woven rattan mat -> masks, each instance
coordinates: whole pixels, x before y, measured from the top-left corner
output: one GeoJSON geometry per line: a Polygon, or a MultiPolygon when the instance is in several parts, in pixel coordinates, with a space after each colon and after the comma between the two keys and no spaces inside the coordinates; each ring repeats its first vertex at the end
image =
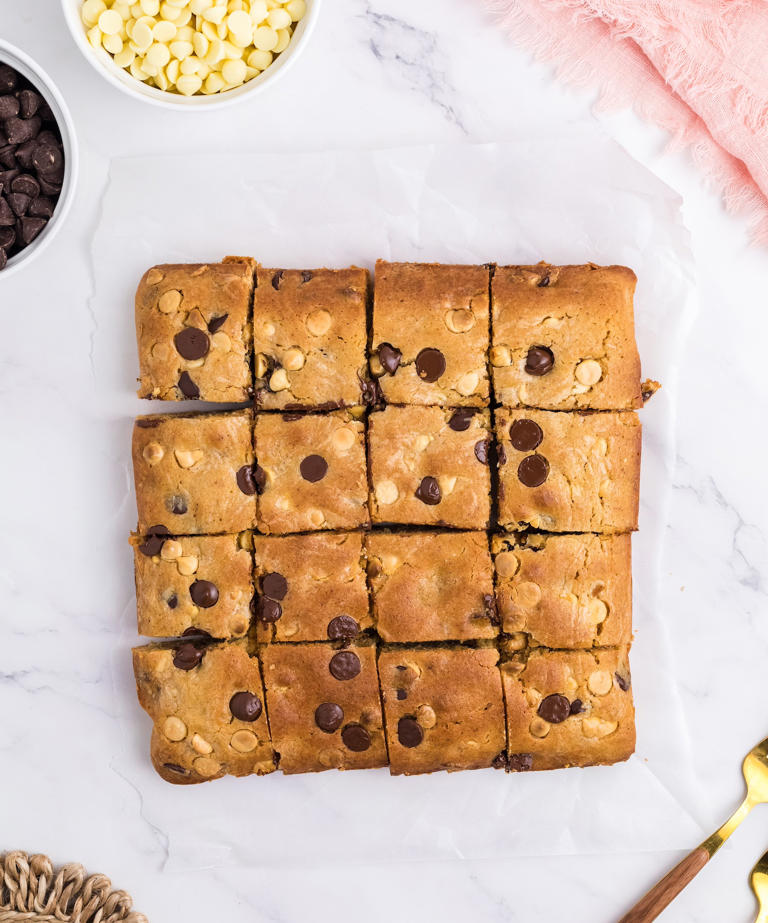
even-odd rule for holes
{"type": "Polygon", "coordinates": [[[113,890],[109,879],[101,874],[88,875],[80,864],[68,864],[56,869],[48,857],[16,851],[0,856],[0,923],[20,923],[25,920],[31,923],[149,923],[144,915],[132,911],[132,899],[126,892],[113,890]]]}

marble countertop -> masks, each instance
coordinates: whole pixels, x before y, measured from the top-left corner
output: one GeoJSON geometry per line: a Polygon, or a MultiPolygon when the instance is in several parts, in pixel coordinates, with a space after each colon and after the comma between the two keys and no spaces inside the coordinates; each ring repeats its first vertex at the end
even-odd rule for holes
{"type": "MultiPolygon", "coordinates": [[[[54,0],[0,4],[0,36],[25,49],[51,72],[70,104],[79,132],[83,173],[68,227],[31,269],[0,283],[0,444],[2,448],[0,572],[0,847],[46,852],[57,861],[79,860],[131,892],[152,923],[323,920],[537,920],[611,921],[681,856],[675,853],[622,854],[346,865],[323,864],[172,871],[165,867],[165,835],[143,817],[141,793],[113,768],[112,753],[123,744],[112,707],[113,661],[125,639],[115,621],[130,617],[98,592],[93,567],[124,566],[125,558],[101,546],[99,526],[125,516],[125,509],[96,509],[88,489],[91,479],[109,477],[98,449],[85,443],[73,422],[78,381],[90,364],[97,323],[90,300],[92,244],[112,158],[141,155],[371,148],[437,142],[518,140],[556,126],[561,131],[608,133],[680,194],[696,261],[700,307],[680,362],[678,456],[663,560],[662,607],[695,764],[703,833],[720,823],[741,798],[740,758],[768,729],[763,680],[768,653],[766,534],[768,493],[761,485],[768,392],[760,381],[768,317],[763,305],[768,251],[750,247],[744,222],[726,215],[685,154],[665,154],[663,134],[628,114],[594,115],[590,94],[569,92],[493,29],[474,0],[327,0],[310,48],[275,88],[252,102],[204,116],[155,110],[127,98],[100,80],[74,47],[54,0]]],[[[662,919],[671,921],[752,920],[755,914],[747,873],[768,844],[768,809],[759,809],[662,919]]],[[[214,199],[217,177],[212,170],[189,194],[214,199]]],[[[285,838],[301,835],[295,819],[286,821],[285,838]]]]}

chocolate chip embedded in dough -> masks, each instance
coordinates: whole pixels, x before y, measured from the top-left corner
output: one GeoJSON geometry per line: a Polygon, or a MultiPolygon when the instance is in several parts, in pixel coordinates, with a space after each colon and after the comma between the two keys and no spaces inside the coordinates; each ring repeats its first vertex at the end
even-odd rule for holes
{"type": "Polygon", "coordinates": [[[407,690],[403,689],[398,689],[396,692],[396,697],[398,701],[406,700],[408,696],[407,690]]]}
{"type": "Polygon", "coordinates": [[[191,361],[195,361],[204,358],[208,353],[210,349],[210,340],[207,334],[203,331],[195,327],[186,327],[174,336],[174,344],[177,351],[183,358],[191,361]]]}
{"type": "Polygon", "coordinates": [[[312,483],[318,482],[324,478],[328,470],[328,463],[322,456],[314,454],[304,458],[300,464],[300,471],[303,478],[312,483]]]}
{"type": "Polygon", "coordinates": [[[471,424],[472,419],[477,411],[473,408],[460,408],[455,411],[449,420],[448,424],[451,429],[457,432],[463,432],[467,430],[471,424]]]}
{"type": "Polygon", "coordinates": [[[518,479],[526,486],[532,488],[538,487],[547,480],[549,472],[549,464],[547,459],[542,455],[538,454],[534,454],[525,457],[520,463],[518,467],[518,479]]]}
{"type": "Polygon", "coordinates": [[[177,608],[178,604],[178,598],[175,594],[171,594],[173,595],[169,596],[166,602],[168,607],[173,610],[173,609],[177,608]]]}
{"type": "Polygon", "coordinates": [[[313,272],[306,270],[301,272],[301,277],[302,283],[305,284],[310,281],[313,277],[313,272]]]}
{"type": "Polygon", "coordinates": [[[283,600],[287,593],[288,589],[288,584],[286,579],[282,574],[275,572],[271,572],[262,577],[261,582],[261,588],[263,595],[274,600],[283,600]]]}
{"type": "Polygon", "coordinates": [[[253,607],[254,613],[258,620],[267,623],[276,623],[282,616],[283,612],[281,604],[277,601],[264,596],[259,596],[254,602],[253,607]]]}
{"type": "Polygon", "coordinates": [[[188,507],[185,498],[178,495],[174,495],[166,501],[166,506],[172,514],[183,515],[187,513],[188,507]]]}
{"type": "Polygon", "coordinates": [[[151,527],[147,531],[145,541],[138,546],[139,551],[146,556],[151,557],[160,554],[163,545],[166,540],[171,537],[170,530],[163,525],[156,525],[151,527]]]}
{"type": "Polygon", "coordinates": [[[420,379],[430,383],[435,382],[444,374],[446,367],[446,363],[444,355],[439,349],[429,347],[420,351],[416,358],[416,370],[420,379]]]}
{"type": "Polygon", "coordinates": [[[533,760],[532,754],[528,753],[518,753],[516,754],[510,754],[507,761],[508,769],[511,771],[531,771],[533,760]]]}
{"type": "Polygon", "coordinates": [[[189,771],[183,767],[177,764],[171,763],[164,763],[162,767],[174,773],[180,775],[188,775],[189,771]]]}
{"type": "Polygon", "coordinates": [[[192,379],[187,371],[184,371],[180,376],[178,386],[183,396],[189,399],[199,399],[200,395],[200,391],[198,386],[192,379]]]}
{"type": "Polygon", "coordinates": [[[527,452],[531,452],[539,446],[543,439],[543,432],[541,428],[535,421],[526,418],[515,420],[510,427],[510,439],[513,447],[519,451],[527,452]]]}
{"type": "Polygon", "coordinates": [[[214,640],[211,634],[197,627],[191,626],[182,633],[181,637],[188,637],[196,639],[196,641],[204,643],[210,642],[214,640]]]}
{"type": "Polygon", "coordinates": [[[486,438],[487,439],[480,440],[475,444],[474,453],[478,461],[482,464],[488,465],[490,446],[490,439],[486,438]]]}
{"type": "Polygon", "coordinates": [[[438,482],[434,477],[428,476],[423,478],[415,493],[417,498],[427,505],[436,505],[440,503],[442,498],[440,487],[438,482]]]}
{"type": "Polygon", "coordinates": [[[537,710],[537,714],[546,721],[553,724],[559,724],[571,715],[571,703],[566,697],[560,694],[551,694],[542,699],[537,710]]]}
{"type": "Polygon", "coordinates": [[[191,642],[186,642],[175,650],[173,660],[173,665],[179,669],[186,671],[190,671],[196,667],[202,662],[205,652],[203,649],[191,642]]]}
{"type": "Polygon", "coordinates": [[[228,318],[229,314],[224,314],[212,318],[207,325],[209,333],[212,335],[219,331],[228,318]]]}
{"type": "Polygon", "coordinates": [[[201,608],[210,608],[216,605],[219,599],[219,591],[215,584],[206,580],[195,580],[190,587],[190,595],[194,603],[201,608]]]}
{"type": "Polygon", "coordinates": [[[315,722],[318,728],[327,733],[333,733],[341,726],[344,716],[343,710],[338,704],[332,703],[322,703],[315,711],[315,722]]]}
{"type": "Polygon", "coordinates": [[[575,715],[581,713],[584,709],[582,700],[576,699],[571,702],[570,709],[570,714],[575,715]]]}
{"type": "Polygon", "coordinates": [[[531,346],[528,351],[525,367],[525,370],[528,374],[536,376],[542,376],[550,372],[554,364],[554,357],[553,353],[548,347],[536,346],[531,346]]]}
{"type": "Polygon", "coordinates": [[[341,734],[342,740],[345,746],[350,750],[354,752],[363,752],[370,748],[371,744],[370,734],[361,724],[353,723],[344,727],[341,734]]]}
{"type": "Polygon", "coordinates": [[[236,474],[236,479],[239,489],[245,494],[249,496],[262,493],[266,485],[266,472],[254,461],[253,465],[241,467],[236,474]]]}
{"type": "Polygon", "coordinates": [[[357,621],[349,615],[341,615],[332,619],[329,623],[327,629],[327,636],[332,641],[350,641],[356,638],[360,631],[360,627],[357,621]]]}
{"type": "Polygon", "coordinates": [[[402,357],[402,353],[395,347],[391,344],[385,342],[380,345],[378,351],[379,360],[386,373],[390,375],[394,375],[400,364],[402,357]]]}
{"type": "Polygon", "coordinates": [[[234,694],[230,700],[229,706],[231,714],[238,720],[246,722],[254,722],[261,716],[263,709],[262,703],[257,695],[247,691],[242,691],[234,694]]]}
{"type": "Polygon", "coordinates": [[[275,290],[278,291],[284,277],[284,270],[278,270],[273,276],[271,282],[272,285],[275,290]]]}
{"type": "Polygon", "coordinates": [[[358,656],[353,651],[340,651],[331,658],[329,665],[329,669],[331,673],[337,680],[342,681],[350,680],[356,677],[361,671],[361,664],[358,656]]]}
{"type": "Polygon", "coordinates": [[[424,733],[422,728],[415,718],[406,716],[399,719],[397,732],[399,742],[405,747],[410,748],[414,748],[418,746],[422,743],[424,737],[424,733]]]}
{"type": "Polygon", "coordinates": [[[622,691],[627,691],[630,686],[630,679],[617,671],[615,674],[615,679],[617,684],[622,691]]]}

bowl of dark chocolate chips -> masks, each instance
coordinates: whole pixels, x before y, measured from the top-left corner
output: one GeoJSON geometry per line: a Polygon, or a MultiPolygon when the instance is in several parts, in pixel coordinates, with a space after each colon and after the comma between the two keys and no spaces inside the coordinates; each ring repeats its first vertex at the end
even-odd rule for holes
{"type": "Polygon", "coordinates": [[[27,264],[49,244],[63,223],[74,197],[77,172],[77,147],[72,120],[62,96],[45,71],[23,52],[0,39],[0,280],[27,264]]]}

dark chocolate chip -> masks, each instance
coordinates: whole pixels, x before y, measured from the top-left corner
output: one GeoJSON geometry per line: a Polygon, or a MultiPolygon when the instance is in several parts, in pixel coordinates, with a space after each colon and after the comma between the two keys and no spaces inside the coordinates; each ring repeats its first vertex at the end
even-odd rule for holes
{"type": "Polygon", "coordinates": [[[215,584],[206,580],[195,580],[190,587],[190,595],[194,603],[201,608],[210,608],[216,605],[219,599],[219,591],[215,584]]]}
{"type": "Polygon", "coordinates": [[[173,665],[179,669],[189,671],[195,668],[202,662],[205,652],[203,649],[191,642],[185,642],[175,650],[173,661],[173,665]]]}
{"type": "Polygon", "coordinates": [[[282,617],[282,606],[278,601],[265,597],[259,597],[255,602],[255,608],[254,613],[259,621],[266,623],[275,623],[282,617]]]}
{"type": "Polygon", "coordinates": [[[189,771],[183,767],[177,764],[171,763],[164,763],[162,767],[174,773],[180,775],[188,775],[189,771]]]}
{"type": "Polygon", "coordinates": [[[199,387],[197,385],[192,379],[187,371],[181,373],[178,384],[179,389],[184,397],[191,399],[198,399],[200,395],[199,387]]]}
{"type": "Polygon", "coordinates": [[[407,691],[404,689],[398,689],[396,692],[396,697],[398,701],[406,700],[408,695],[407,691]]]}
{"type": "Polygon", "coordinates": [[[494,594],[484,594],[483,598],[485,618],[486,616],[492,625],[498,626],[501,622],[498,612],[497,603],[494,594]]]}
{"type": "Polygon", "coordinates": [[[5,249],[0,247],[0,271],[6,267],[8,261],[8,257],[5,249]]]}
{"type": "Polygon", "coordinates": [[[191,626],[182,633],[182,637],[190,637],[195,639],[201,643],[206,643],[214,640],[211,634],[199,628],[191,626]]]}
{"type": "Polygon", "coordinates": [[[379,404],[383,401],[383,394],[380,385],[376,379],[371,380],[364,378],[358,372],[358,378],[360,386],[363,403],[372,406],[379,404]]]}
{"type": "Polygon", "coordinates": [[[548,347],[534,346],[529,348],[526,361],[525,370],[528,374],[536,376],[542,376],[550,372],[554,364],[554,357],[552,352],[548,347]]]}
{"type": "Polygon", "coordinates": [[[498,466],[500,467],[505,465],[507,461],[507,457],[506,450],[503,444],[501,442],[497,447],[497,454],[498,466]]]}
{"type": "Polygon", "coordinates": [[[283,600],[287,594],[288,588],[288,584],[286,579],[282,574],[275,572],[271,572],[262,577],[261,582],[261,588],[263,595],[274,600],[283,600]]]}
{"type": "Polygon", "coordinates": [[[43,218],[33,217],[21,217],[21,237],[25,244],[28,245],[37,238],[39,234],[43,231],[47,224],[47,220],[43,218]]]}
{"type": "Polygon", "coordinates": [[[412,748],[416,747],[422,743],[424,737],[424,733],[422,728],[415,718],[407,716],[399,719],[398,726],[398,739],[401,745],[408,748],[412,748]]]}
{"type": "Polygon", "coordinates": [[[306,270],[301,273],[302,284],[304,284],[310,281],[313,277],[313,272],[306,270]]]}
{"type": "Polygon", "coordinates": [[[22,89],[18,95],[18,100],[20,104],[20,114],[23,119],[29,119],[37,113],[42,103],[42,99],[40,95],[34,91],[29,89],[22,89]]]}
{"type": "Polygon", "coordinates": [[[185,498],[179,495],[172,495],[166,503],[166,506],[172,514],[183,515],[187,513],[188,508],[187,503],[185,498]]]}
{"type": "Polygon", "coordinates": [[[61,179],[63,166],[63,153],[58,145],[47,140],[39,140],[33,155],[32,163],[37,172],[52,181],[57,181],[61,179]]]}
{"type": "Polygon", "coordinates": [[[510,754],[507,762],[509,771],[513,771],[517,772],[522,771],[528,771],[532,769],[533,757],[531,753],[517,753],[515,754],[510,754]]]}
{"type": "Polygon", "coordinates": [[[0,227],[15,227],[16,223],[16,217],[5,198],[0,198],[0,227]]]}
{"type": "Polygon", "coordinates": [[[331,658],[329,665],[329,669],[334,678],[341,681],[350,680],[356,677],[361,672],[361,664],[358,656],[353,651],[340,651],[331,658]]]}
{"type": "Polygon", "coordinates": [[[166,602],[168,607],[173,610],[173,609],[177,608],[178,604],[178,598],[175,594],[171,594],[173,595],[169,596],[166,602]]]}
{"type": "Polygon", "coordinates": [[[4,121],[11,118],[18,116],[20,111],[20,105],[19,101],[15,96],[9,95],[0,96],[0,121],[4,121]]]}
{"type": "Polygon", "coordinates": [[[403,354],[395,347],[388,343],[382,343],[379,347],[378,352],[379,360],[385,372],[390,375],[394,375],[398,368],[403,354]]]}
{"type": "Polygon", "coordinates": [[[266,485],[266,472],[255,462],[250,466],[244,466],[239,469],[236,475],[236,479],[239,489],[245,494],[249,496],[262,493],[266,485]]]}
{"type": "Polygon", "coordinates": [[[4,130],[8,143],[19,145],[31,139],[35,138],[39,135],[42,125],[40,118],[36,116],[29,119],[25,119],[14,117],[7,119],[4,123],[4,130]]]}
{"type": "Polygon", "coordinates": [[[347,748],[354,752],[362,752],[367,750],[371,745],[371,739],[367,730],[361,724],[353,723],[344,727],[341,734],[342,741],[347,748]]]}
{"type": "Polygon", "coordinates": [[[483,464],[488,464],[490,444],[490,439],[486,438],[477,442],[474,447],[474,453],[479,462],[483,464]]]}
{"type": "Polygon", "coordinates": [[[308,481],[314,483],[323,479],[327,473],[328,469],[328,464],[322,456],[318,455],[309,455],[303,459],[300,465],[300,471],[303,478],[308,481]]]}
{"type": "Polygon", "coordinates": [[[212,318],[207,325],[209,333],[212,335],[219,331],[228,318],[229,314],[224,314],[212,318]]]}
{"type": "Polygon", "coordinates": [[[332,641],[350,641],[356,638],[360,631],[360,627],[357,621],[349,615],[341,615],[332,619],[329,623],[327,629],[327,636],[332,641]]]}
{"type": "Polygon", "coordinates": [[[323,703],[316,708],[315,713],[315,722],[318,728],[327,733],[333,733],[340,727],[343,721],[344,715],[342,708],[338,705],[334,703],[323,703]]]}
{"type": "Polygon", "coordinates": [[[37,198],[40,194],[40,186],[38,181],[31,175],[23,174],[15,178],[11,183],[11,192],[25,195],[32,199],[37,198]]]}
{"type": "Polygon", "coordinates": [[[548,270],[540,279],[537,283],[537,287],[548,287],[550,284],[550,275],[548,270]]]}
{"type": "Polygon", "coordinates": [[[519,451],[527,452],[531,452],[539,446],[543,438],[543,433],[541,428],[535,421],[528,419],[518,419],[513,422],[510,428],[510,439],[513,447],[519,451]]]}
{"type": "Polygon", "coordinates": [[[12,247],[16,239],[16,233],[14,227],[0,227],[0,249],[8,250],[12,247]]]}
{"type": "Polygon", "coordinates": [[[630,684],[629,678],[624,676],[617,671],[615,674],[616,683],[622,691],[628,691],[630,684]]]}
{"type": "Polygon", "coordinates": [[[49,180],[47,177],[41,175],[38,177],[40,184],[41,192],[46,195],[51,196],[58,195],[62,189],[62,183],[49,180]]]}
{"type": "Polygon", "coordinates": [[[502,751],[494,757],[491,763],[492,768],[497,769],[506,769],[508,764],[507,755],[505,751],[502,751]]]}
{"type": "Polygon", "coordinates": [[[583,702],[579,699],[575,699],[570,706],[570,714],[575,715],[580,713],[584,710],[583,707],[583,702]]]}
{"type": "Polygon", "coordinates": [[[439,483],[434,477],[428,476],[423,478],[414,495],[424,503],[428,505],[436,505],[440,503],[442,498],[439,483]]]}
{"type": "Polygon", "coordinates": [[[538,454],[535,454],[524,457],[518,467],[518,479],[526,486],[532,488],[538,487],[546,481],[549,473],[549,464],[547,459],[542,455],[538,454]]]}
{"type": "Polygon", "coordinates": [[[454,411],[449,421],[449,426],[453,431],[462,432],[467,430],[471,424],[472,419],[476,412],[475,408],[461,408],[454,411]]]}
{"type": "Polygon", "coordinates": [[[3,146],[0,143],[0,165],[10,170],[16,168],[17,164],[17,154],[19,149],[12,145],[3,146]]]}
{"type": "Polygon", "coordinates": [[[0,64],[0,93],[5,94],[10,94],[17,87],[18,79],[18,75],[15,70],[6,64],[0,64]]]}
{"type": "Polygon", "coordinates": [[[242,691],[234,694],[230,700],[229,706],[231,714],[238,720],[246,722],[255,722],[261,716],[263,708],[260,700],[258,696],[248,691],[242,691]]]}
{"type": "Polygon", "coordinates": [[[284,277],[284,271],[279,269],[273,276],[272,281],[272,285],[275,290],[279,290],[282,281],[284,277]]]}
{"type": "Polygon", "coordinates": [[[12,192],[7,196],[7,200],[12,210],[18,217],[22,217],[27,213],[31,200],[29,196],[22,193],[12,192]]]}
{"type": "Polygon", "coordinates": [[[441,351],[435,348],[425,348],[419,352],[416,358],[416,370],[420,379],[427,382],[434,382],[438,380],[446,370],[446,363],[445,358],[441,351]]]}
{"type": "Polygon", "coordinates": [[[143,429],[152,429],[158,427],[161,421],[155,418],[136,418],[136,426],[143,429]]]}
{"type": "Polygon", "coordinates": [[[205,332],[194,327],[186,327],[174,336],[174,344],[177,351],[184,359],[195,361],[203,358],[208,354],[210,347],[210,340],[208,336],[205,332]]]}
{"type": "Polygon", "coordinates": [[[146,556],[151,557],[159,554],[166,539],[170,537],[170,531],[163,525],[156,525],[148,528],[145,540],[139,547],[139,551],[146,556]]]}
{"type": "Polygon", "coordinates": [[[50,197],[43,196],[39,196],[32,200],[28,209],[28,216],[33,217],[48,218],[52,217],[56,205],[50,197]]]}
{"type": "Polygon", "coordinates": [[[32,139],[19,146],[15,149],[15,156],[16,164],[25,170],[29,170],[33,169],[34,153],[38,143],[36,139],[32,139]]]}
{"type": "Polygon", "coordinates": [[[537,714],[546,721],[553,724],[559,724],[568,718],[571,713],[571,704],[567,697],[560,694],[551,694],[542,699],[537,710],[537,714]]]}

